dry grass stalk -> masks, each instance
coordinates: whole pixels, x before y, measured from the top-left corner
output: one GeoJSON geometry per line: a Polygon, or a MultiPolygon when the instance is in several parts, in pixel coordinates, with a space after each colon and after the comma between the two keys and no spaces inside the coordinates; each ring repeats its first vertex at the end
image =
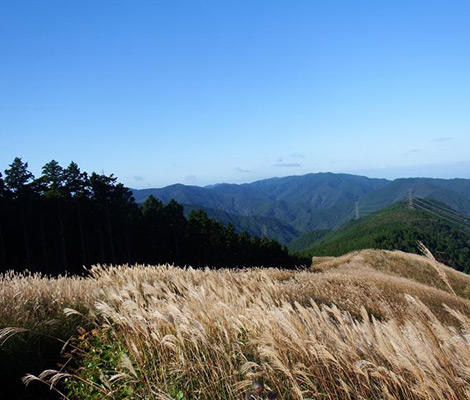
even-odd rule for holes
{"type": "Polygon", "coordinates": [[[453,294],[456,294],[453,289],[448,280],[445,272],[441,267],[440,265],[434,257],[429,249],[420,241],[418,241],[418,246],[422,254],[431,261],[433,266],[442,280],[453,294]]]}
{"type": "MultiPolygon", "coordinates": [[[[135,381],[135,398],[170,398],[176,389],[197,399],[237,399],[249,389],[254,379],[264,379],[267,390],[274,390],[286,399],[382,399],[386,398],[427,399],[464,399],[470,397],[470,305],[468,300],[435,287],[368,267],[367,257],[379,258],[389,253],[365,253],[350,256],[348,265],[331,264],[318,273],[272,269],[222,270],[218,271],[182,269],[170,266],[96,267],[92,270],[93,279],[81,283],[93,287],[93,295],[84,298],[85,302],[95,298],[89,312],[104,331],[110,332],[109,341],[122,344],[126,355],[106,384],[101,387],[109,398],[114,398],[113,391],[125,375],[135,381]],[[386,306],[383,311],[378,309],[377,304],[386,306]]],[[[406,256],[399,252],[397,260],[406,256]]]]}

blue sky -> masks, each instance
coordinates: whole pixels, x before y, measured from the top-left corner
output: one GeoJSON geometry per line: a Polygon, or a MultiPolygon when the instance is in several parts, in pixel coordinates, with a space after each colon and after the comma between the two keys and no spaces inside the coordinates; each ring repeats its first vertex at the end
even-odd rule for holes
{"type": "Polygon", "coordinates": [[[200,0],[130,1],[2,0],[0,4],[0,169],[4,170],[16,155],[23,158],[37,176],[44,163],[56,158],[63,166],[74,160],[85,170],[116,174],[123,183],[135,188],[164,186],[175,182],[203,185],[224,181],[239,183],[270,177],[325,171],[358,173],[376,177],[434,176],[470,178],[470,1],[259,1],[255,0],[219,1],[200,0]]]}

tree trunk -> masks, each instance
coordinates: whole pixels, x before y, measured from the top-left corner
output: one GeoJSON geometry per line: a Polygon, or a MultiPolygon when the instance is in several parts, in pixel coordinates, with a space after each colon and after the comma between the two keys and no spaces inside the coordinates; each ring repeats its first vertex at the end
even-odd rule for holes
{"type": "Polygon", "coordinates": [[[125,223],[124,227],[125,239],[126,244],[127,260],[129,265],[131,265],[131,256],[129,240],[127,226],[125,223]]]}
{"type": "Polygon", "coordinates": [[[115,254],[114,247],[112,230],[110,218],[109,213],[108,206],[106,206],[106,213],[107,221],[108,233],[110,245],[112,261],[113,264],[116,264],[115,254]]]}
{"type": "Polygon", "coordinates": [[[180,258],[178,242],[177,238],[176,229],[174,229],[175,248],[176,252],[176,264],[179,265],[180,263],[180,258]]]}
{"type": "Polygon", "coordinates": [[[23,232],[25,248],[27,262],[27,266],[31,271],[31,255],[27,231],[26,223],[24,223],[23,228],[23,232]]]}
{"type": "Polygon", "coordinates": [[[100,225],[99,230],[100,245],[101,259],[102,260],[101,262],[106,264],[107,262],[105,257],[104,244],[103,236],[101,227],[100,225]]]}
{"type": "Polygon", "coordinates": [[[44,263],[44,270],[48,275],[49,273],[49,263],[47,250],[47,246],[45,236],[44,225],[42,215],[40,219],[41,237],[42,249],[43,253],[44,263]]]}
{"type": "Polygon", "coordinates": [[[68,269],[67,257],[66,246],[64,231],[64,227],[63,220],[62,212],[60,204],[59,205],[58,209],[59,219],[59,227],[60,231],[61,247],[62,259],[63,263],[64,271],[67,271],[68,269]]]}
{"type": "Polygon", "coordinates": [[[1,270],[5,271],[7,270],[6,255],[4,242],[2,230],[1,225],[0,226],[0,252],[1,258],[0,256],[1,266],[2,266],[1,270]]]}
{"type": "Polygon", "coordinates": [[[82,262],[84,266],[88,266],[87,260],[87,256],[85,242],[84,234],[83,229],[81,212],[80,207],[80,205],[77,201],[76,206],[77,204],[77,209],[78,223],[80,240],[82,252],[82,262]]]}

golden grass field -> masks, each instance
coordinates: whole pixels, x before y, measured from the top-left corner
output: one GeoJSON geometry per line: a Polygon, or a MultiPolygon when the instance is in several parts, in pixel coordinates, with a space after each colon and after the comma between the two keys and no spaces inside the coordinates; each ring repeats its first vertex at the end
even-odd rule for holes
{"type": "MultiPolygon", "coordinates": [[[[68,398],[109,399],[243,399],[255,380],[263,381],[266,389],[285,399],[470,399],[470,277],[435,262],[432,258],[398,252],[367,250],[339,257],[314,259],[311,269],[294,271],[274,269],[210,270],[181,269],[174,266],[94,267],[89,278],[65,277],[54,279],[31,275],[7,274],[0,278],[0,302],[10,306],[0,309],[1,336],[8,341],[11,335],[22,335],[21,328],[46,332],[80,313],[83,327],[65,349],[64,367],[44,372],[39,378],[59,383],[58,389],[66,388],[68,398]]],[[[38,378],[29,375],[26,381],[38,378]]]]}

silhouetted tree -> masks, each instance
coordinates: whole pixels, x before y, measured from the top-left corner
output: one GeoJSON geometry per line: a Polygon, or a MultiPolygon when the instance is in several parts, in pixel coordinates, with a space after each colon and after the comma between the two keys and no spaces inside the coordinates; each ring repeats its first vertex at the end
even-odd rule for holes
{"type": "MultiPolygon", "coordinates": [[[[64,223],[64,209],[65,187],[64,189],[65,182],[64,169],[54,160],[52,160],[45,164],[42,169],[42,175],[38,180],[42,186],[40,186],[43,191],[44,198],[49,201],[55,211],[56,217],[58,224],[58,236],[60,239],[60,248],[62,268],[64,271],[68,271],[68,256],[64,223]]],[[[43,222],[41,219],[41,227],[43,226],[43,222]]],[[[47,257],[46,253],[43,257],[47,257]]]]}
{"type": "Polygon", "coordinates": [[[166,262],[165,257],[168,246],[164,237],[168,234],[165,231],[165,222],[164,207],[163,203],[152,195],[150,195],[143,204],[141,209],[142,215],[142,224],[140,232],[140,242],[143,246],[140,251],[140,254],[144,254],[149,259],[153,259],[159,262],[166,262]]]}
{"type": "Polygon", "coordinates": [[[28,170],[28,164],[16,157],[5,173],[5,179],[0,173],[0,267],[19,269],[27,268],[55,274],[67,272],[78,273],[82,265],[88,266],[98,263],[118,263],[135,262],[147,264],[174,263],[181,265],[224,267],[249,266],[253,265],[292,266],[300,260],[288,255],[287,250],[274,241],[249,237],[247,233],[237,234],[233,225],[224,226],[211,218],[203,211],[193,211],[186,220],[183,206],[172,200],[166,204],[151,195],[141,207],[136,204],[131,191],[118,181],[115,176],[93,173],[89,176],[72,161],[64,170],[55,159],[44,165],[41,176],[37,179],[28,170]]]}
{"type": "Polygon", "coordinates": [[[7,190],[3,177],[2,173],[0,171],[0,199],[6,198],[5,197],[7,193],[7,190]]]}
{"type": "Polygon", "coordinates": [[[31,183],[34,177],[32,173],[28,169],[28,163],[23,163],[21,158],[16,157],[13,162],[13,163],[8,166],[11,167],[5,170],[5,176],[4,181],[8,188],[12,193],[14,198],[19,198],[26,195],[30,194],[31,190],[31,183]]]}
{"type": "Polygon", "coordinates": [[[64,187],[65,194],[69,199],[69,201],[75,210],[76,218],[78,229],[78,233],[80,244],[80,255],[83,265],[88,265],[88,253],[86,244],[86,240],[84,232],[84,222],[82,214],[84,208],[86,211],[87,200],[90,195],[90,185],[87,173],[81,171],[77,163],[72,161],[67,168],[63,171],[64,187]]]}
{"type": "Polygon", "coordinates": [[[0,270],[5,270],[7,266],[6,261],[5,245],[3,235],[3,227],[5,223],[7,200],[7,190],[1,171],[0,173],[0,270]]]}
{"type": "MultiPolygon", "coordinates": [[[[170,245],[170,252],[171,256],[173,262],[180,263],[181,257],[180,248],[184,241],[186,230],[187,221],[184,216],[184,208],[173,199],[164,207],[163,214],[168,231],[168,235],[171,235],[173,239],[173,246],[170,245]]],[[[170,241],[168,244],[172,243],[170,241]]]]}
{"type": "Polygon", "coordinates": [[[28,224],[32,213],[32,198],[34,193],[32,183],[34,176],[28,169],[28,163],[23,163],[21,158],[16,157],[13,162],[5,172],[5,176],[4,180],[10,192],[13,199],[18,201],[13,205],[17,208],[12,210],[16,215],[19,215],[19,221],[15,222],[22,227],[23,247],[20,254],[24,255],[24,261],[30,269],[32,265],[32,252],[30,240],[30,236],[28,224]]]}
{"type": "Polygon", "coordinates": [[[44,184],[44,195],[46,198],[57,199],[63,198],[65,195],[65,190],[64,186],[65,182],[64,169],[59,165],[57,161],[53,160],[43,166],[42,171],[42,175],[39,180],[44,184]]]}
{"type": "Polygon", "coordinates": [[[90,194],[90,183],[86,172],[81,172],[79,165],[72,161],[67,168],[63,172],[65,194],[73,198],[79,199],[83,199],[87,198],[90,194]]]}

